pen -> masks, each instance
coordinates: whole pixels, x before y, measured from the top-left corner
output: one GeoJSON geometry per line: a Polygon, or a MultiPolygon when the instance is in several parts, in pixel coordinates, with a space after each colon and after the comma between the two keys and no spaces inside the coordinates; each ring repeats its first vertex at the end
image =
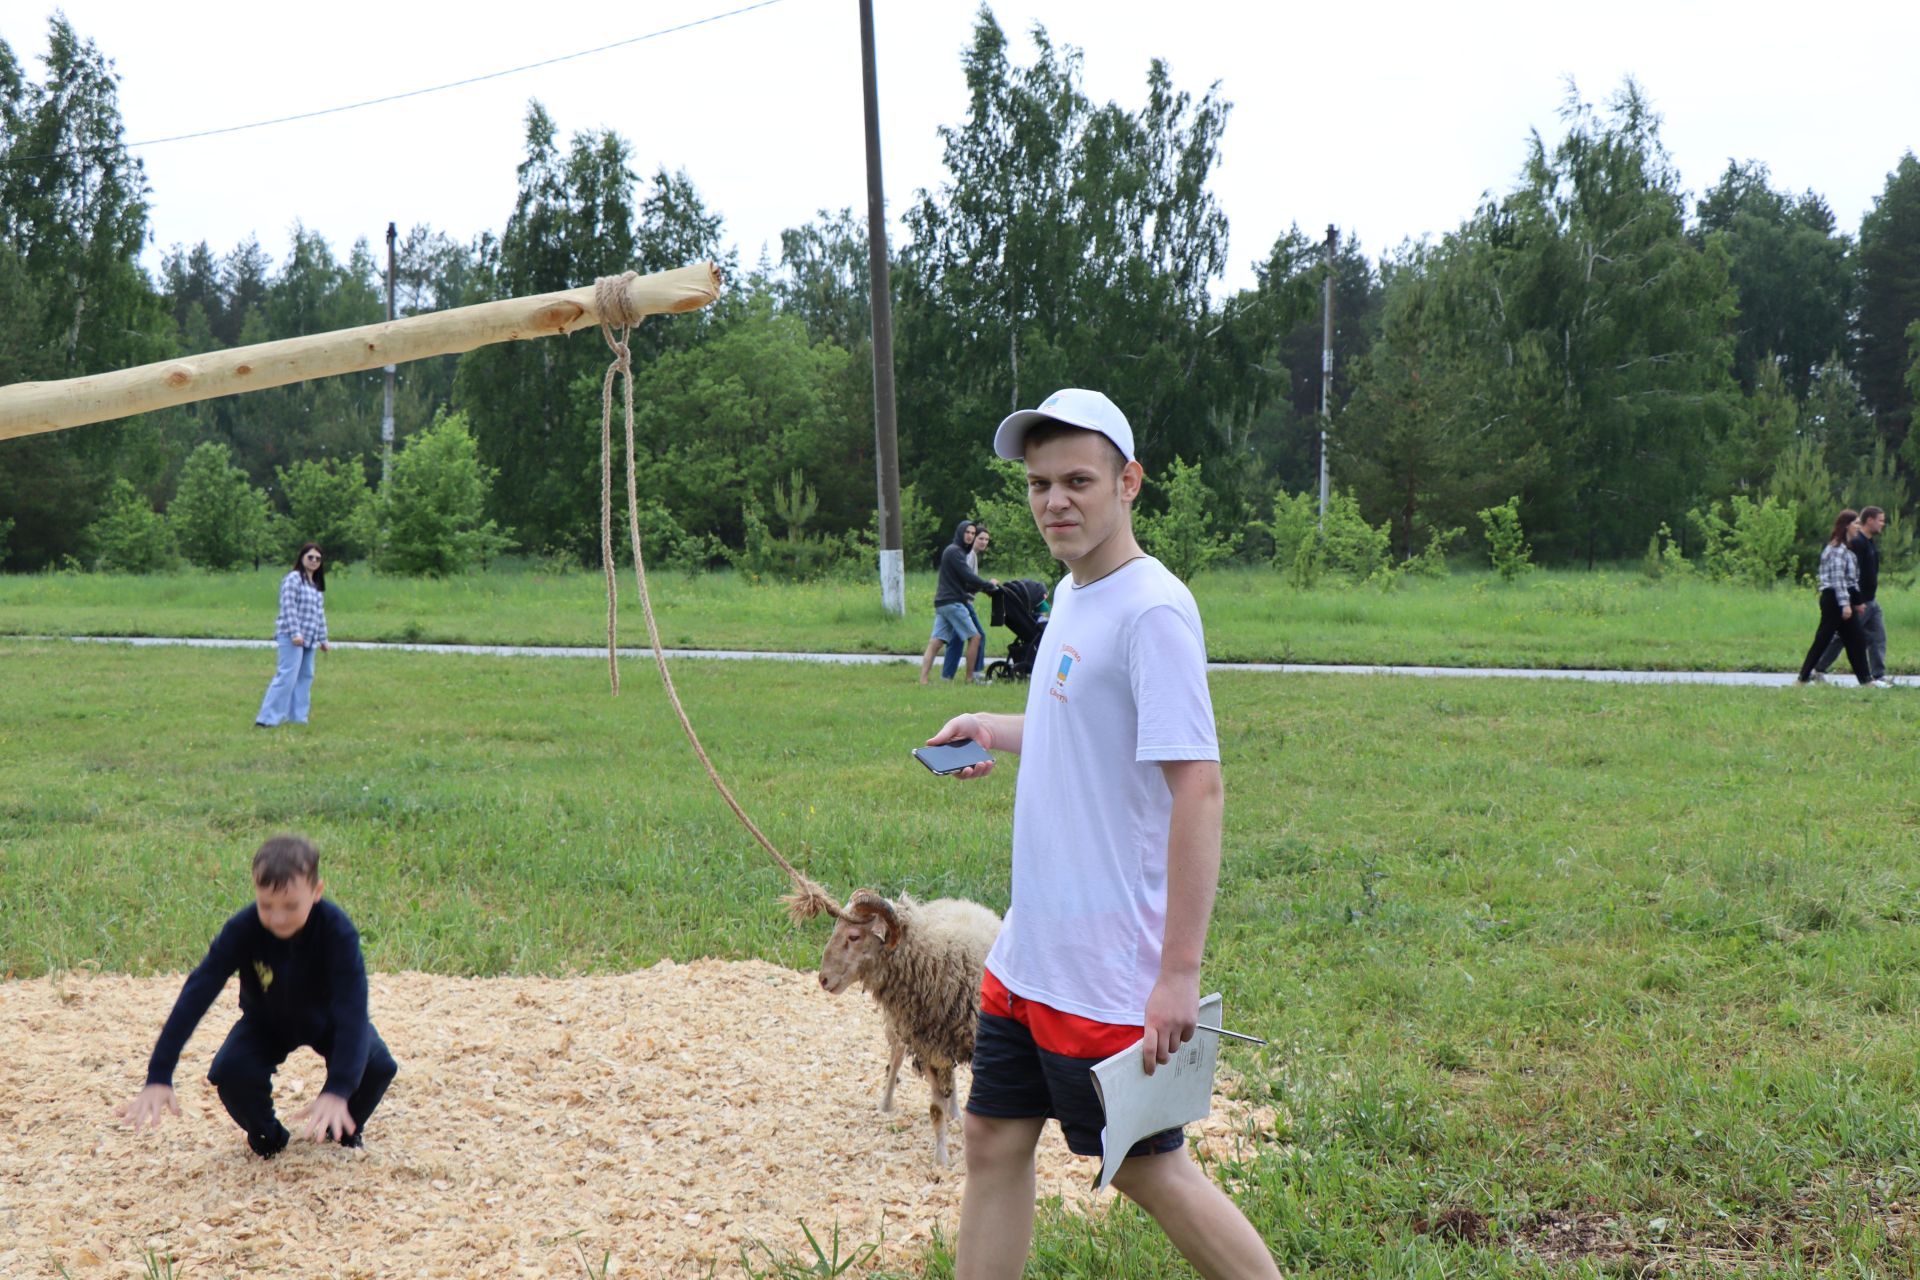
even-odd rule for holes
{"type": "Polygon", "coordinates": [[[1197,1025],[1197,1030],[1210,1032],[1242,1041],[1264,1046],[1269,1042],[1261,1038],[1232,1031],[1223,1028],[1203,1025],[1197,1025]]]}

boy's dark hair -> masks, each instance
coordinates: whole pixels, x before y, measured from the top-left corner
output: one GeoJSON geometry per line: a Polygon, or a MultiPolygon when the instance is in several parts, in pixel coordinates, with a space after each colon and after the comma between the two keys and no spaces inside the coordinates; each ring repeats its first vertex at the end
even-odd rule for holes
{"type": "Polygon", "coordinates": [[[1116,478],[1123,471],[1127,460],[1125,455],[1104,433],[1050,419],[1035,424],[1027,430],[1023,439],[1023,450],[1037,444],[1049,442],[1059,438],[1077,435],[1090,435],[1098,437],[1104,443],[1113,463],[1112,473],[1116,478]]]}
{"type": "Polygon", "coordinates": [[[252,872],[255,885],[267,888],[279,888],[302,878],[310,883],[318,881],[319,854],[316,847],[303,836],[284,834],[270,838],[260,846],[253,858],[252,872]]]}
{"type": "Polygon", "coordinates": [[[1863,522],[1877,516],[1884,517],[1885,513],[1881,508],[1877,506],[1869,505],[1861,509],[1860,518],[1863,522]]]}

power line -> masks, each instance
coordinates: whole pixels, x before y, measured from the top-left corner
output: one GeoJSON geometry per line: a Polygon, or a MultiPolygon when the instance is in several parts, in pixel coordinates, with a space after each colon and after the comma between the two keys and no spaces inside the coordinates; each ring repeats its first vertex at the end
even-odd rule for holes
{"type": "Polygon", "coordinates": [[[10,166],[102,151],[126,150],[240,132],[346,112],[454,89],[586,57],[684,31],[778,4],[782,0],[760,0],[752,4],[641,35],[580,51],[447,83],[343,105],[248,123],[129,143],[106,144],[76,148],[33,156],[0,158],[0,165],[10,166]]]}

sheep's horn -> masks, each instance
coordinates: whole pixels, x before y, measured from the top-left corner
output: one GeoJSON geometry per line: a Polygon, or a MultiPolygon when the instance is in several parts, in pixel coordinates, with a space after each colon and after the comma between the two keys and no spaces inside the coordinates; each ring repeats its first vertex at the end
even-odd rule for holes
{"type": "Polygon", "coordinates": [[[899,944],[903,930],[893,904],[875,891],[864,889],[857,891],[850,897],[847,910],[860,912],[870,918],[877,917],[883,918],[886,924],[885,946],[890,950],[899,944]]]}

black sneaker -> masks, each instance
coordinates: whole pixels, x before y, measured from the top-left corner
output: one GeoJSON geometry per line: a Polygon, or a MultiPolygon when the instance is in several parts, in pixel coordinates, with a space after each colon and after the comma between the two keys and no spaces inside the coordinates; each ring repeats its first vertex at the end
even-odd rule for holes
{"type": "Polygon", "coordinates": [[[284,1125],[276,1123],[275,1132],[270,1134],[248,1134],[247,1141],[252,1151],[264,1159],[272,1159],[287,1147],[291,1135],[284,1125]]]}

